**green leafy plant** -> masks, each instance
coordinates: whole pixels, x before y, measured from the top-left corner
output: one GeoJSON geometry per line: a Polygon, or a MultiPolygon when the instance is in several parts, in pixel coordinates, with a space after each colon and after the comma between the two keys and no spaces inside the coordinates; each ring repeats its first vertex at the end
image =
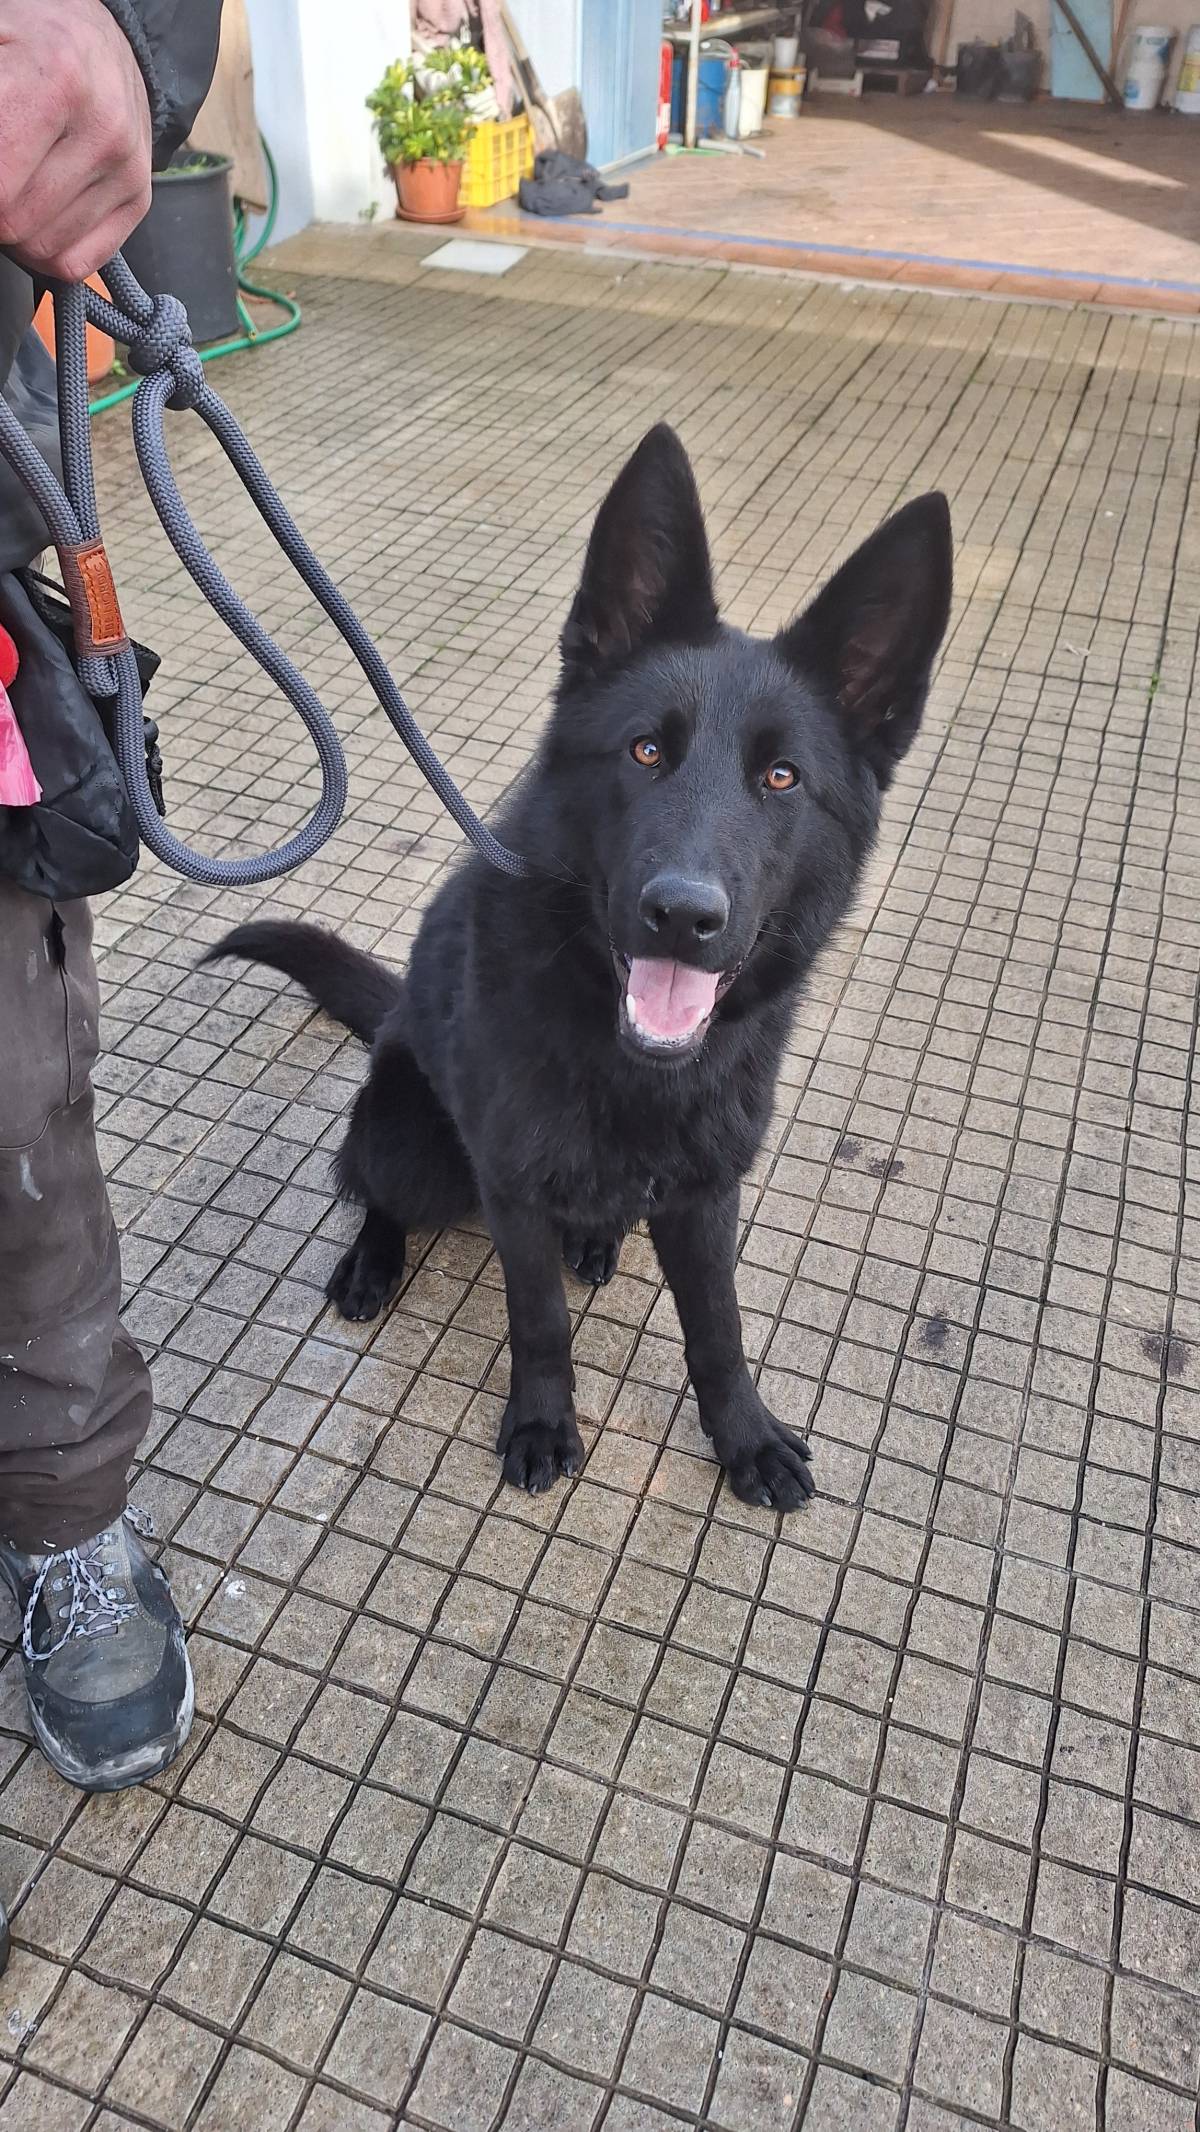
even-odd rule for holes
{"type": "MultiPolygon", "coordinates": [[[[476,124],[461,100],[466,86],[461,72],[453,79],[449,68],[438,67],[434,73],[445,78],[445,88],[418,96],[414,65],[412,61],[394,62],[366,101],[374,119],[375,129],[384,160],[391,167],[427,160],[444,163],[462,161],[476,124]]],[[[461,67],[463,53],[470,53],[472,62],[483,60],[471,47],[448,48],[445,55],[426,54],[420,63],[423,73],[434,56],[455,58],[461,67]]],[[[481,61],[487,78],[486,62],[481,61]]]]}
{"type": "Polygon", "coordinates": [[[440,95],[442,89],[431,87],[431,83],[443,78],[447,89],[464,95],[492,85],[492,77],[486,56],[470,44],[430,48],[413,67],[419,76],[424,93],[428,96],[440,95]]]}

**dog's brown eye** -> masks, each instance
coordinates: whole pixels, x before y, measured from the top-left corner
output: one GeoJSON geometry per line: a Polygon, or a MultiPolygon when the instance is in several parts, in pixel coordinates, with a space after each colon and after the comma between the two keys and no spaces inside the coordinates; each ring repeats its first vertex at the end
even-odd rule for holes
{"type": "Polygon", "coordinates": [[[631,751],[634,760],[643,767],[657,767],[661,760],[661,750],[658,743],[652,737],[645,736],[637,738],[632,744],[631,751]]]}
{"type": "Polygon", "coordinates": [[[764,782],[769,790],[775,792],[785,792],[793,788],[798,780],[798,772],[793,765],[785,761],[779,761],[772,765],[766,774],[764,782]]]}

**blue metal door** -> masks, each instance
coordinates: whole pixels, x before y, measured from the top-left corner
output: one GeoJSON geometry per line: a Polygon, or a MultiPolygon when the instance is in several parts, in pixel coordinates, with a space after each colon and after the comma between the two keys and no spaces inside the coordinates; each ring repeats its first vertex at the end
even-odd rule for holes
{"type": "MultiPolygon", "coordinates": [[[[1050,28],[1050,89],[1055,98],[1095,102],[1104,101],[1105,91],[1069,24],[1057,6],[1052,5],[1050,28]]],[[[1101,60],[1108,63],[1112,36],[1112,0],[1072,0],[1072,9],[1101,60]]]]}
{"type": "Polygon", "coordinates": [[[581,39],[581,93],[588,126],[589,159],[601,169],[653,150],[656,141],[660,50],[662,38],[662,0],[582,0],[581,39]]]}

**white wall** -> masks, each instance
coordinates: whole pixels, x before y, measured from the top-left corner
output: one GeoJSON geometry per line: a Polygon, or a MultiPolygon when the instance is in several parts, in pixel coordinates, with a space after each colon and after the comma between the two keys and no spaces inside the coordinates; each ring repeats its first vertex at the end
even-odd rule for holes
{"type": "Polygon", "coordinates": [[[291,235],[313,220],[347,222],[394,203],[391,181],[384,175],[364,99],[389,63],[410,50],[408,0],[247,0],[252,42],[258,117],[280,171],[280,205],[276,237],[291,235]]]}
{"type": "Polygon", "coordinates": [[[393,182],[385,175],[364,100],[390,62],[411,49],[408,0],[299,0],[306,85],[314,216],[321,221],[352,221],[372,205],[396,204],[393,182]]]}
{"type": "Polygon", "coordinates": [[[554,95],[565,89],[579,86],[581,0],[511,0],[511,10],[547,94],[554,95]]]}
{"type": "Polygon", "coordinates": [[[296,17],[296,0],[247,0],[252,44],[256,112],[259,126],[271,149],[279,173],[280,193],[276,235],[281,239],[305,227],[313,218],[313,189],[309,164],[304,79],[296,17]]]}

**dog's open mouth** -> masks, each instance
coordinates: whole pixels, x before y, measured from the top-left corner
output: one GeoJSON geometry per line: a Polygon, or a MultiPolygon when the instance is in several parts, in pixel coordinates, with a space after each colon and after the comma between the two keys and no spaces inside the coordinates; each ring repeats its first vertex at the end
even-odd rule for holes
{"type": "Polygon", "coordinates": [[[707,972],[666,958],[628,958],[614,948],[614,960],[621,985],[620,1032],[633,1049],[652,1056],[682,1057],[696,1050],[702,1042],[718,1002],[738,974],[736,968],[723,972],[707,972]]]}

